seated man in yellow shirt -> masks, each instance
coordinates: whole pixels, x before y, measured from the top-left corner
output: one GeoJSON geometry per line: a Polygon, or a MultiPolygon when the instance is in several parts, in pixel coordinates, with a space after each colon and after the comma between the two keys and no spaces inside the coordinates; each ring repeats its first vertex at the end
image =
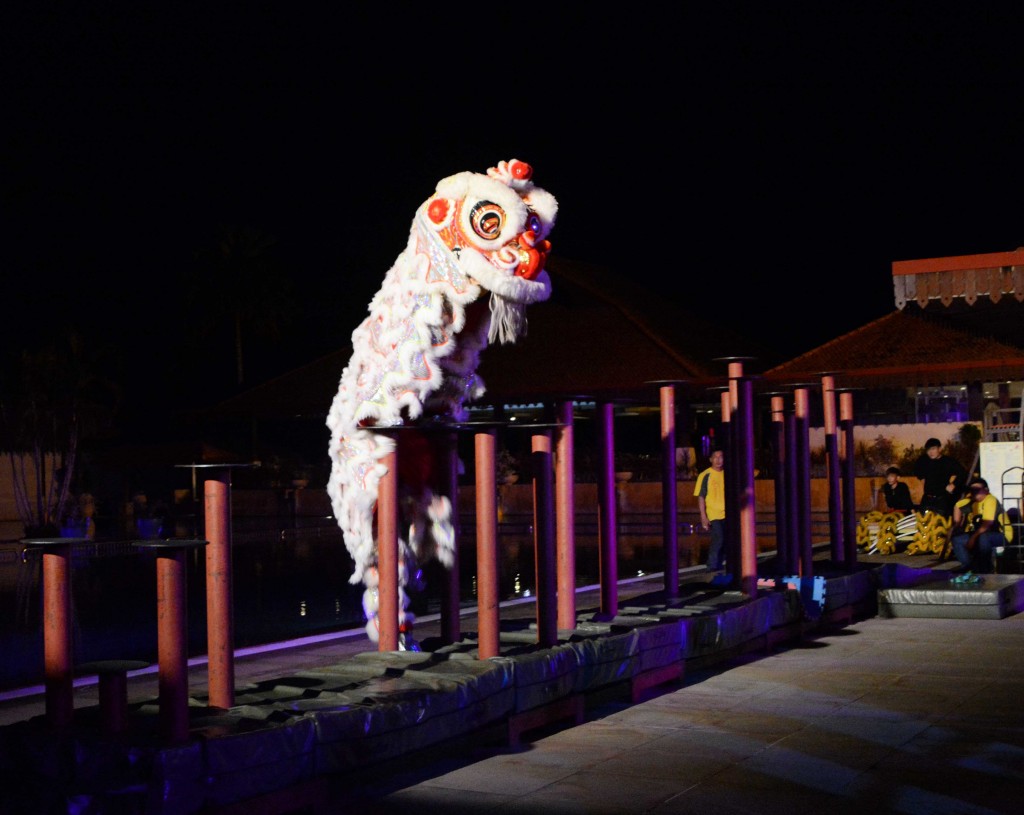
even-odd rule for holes
{"type": "Polygon", "coordinates": [[[993,573],[993,550],[1006,544],[1007,540],[1001,525],[1002,508],[997,498],[989,492],[987,481],[981,477],[971,479],[968,486],[970,496],[955,503],[954,510],[954,526],[959,524],[963,527],[953,534],[951,541],[954,554],[964,569],[972,572],[993,573]]]}

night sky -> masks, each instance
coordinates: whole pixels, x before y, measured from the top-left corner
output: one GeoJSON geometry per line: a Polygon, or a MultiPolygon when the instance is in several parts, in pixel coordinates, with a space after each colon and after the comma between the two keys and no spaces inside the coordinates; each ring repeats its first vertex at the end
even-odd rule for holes
{"type": "Polygon", "coordinates": [[[226,226],[247,227],[273,239],[273,257],[294,288],[295,316],[280,341],[251,340],[246,361],[247,385],[303,364],[345,344],[405,241],[414,210],[446,175],[518,157],[535,165],[535,181],[560,199],[553,254],[606,266],[677,303],[681,311],[699,311],[795,355],[893,310],[891,261],[1011,250],[1024,244],[1022,59],[1018,41],[1024,14],[1005,4],[865,4],[875,11],[843,9],[840,4],[726,4],[731,10],[628,14],[620,7],[598,12],[596,4],[562,4],[552,18],[531,5],[381,7],[353,12],[354,4],[186,4],[32,4],[2,12],[2,200],[5,351],[27,347],[59,326],[75,324],[95,343],[116,351],[118,375],[135,385],[134,410],[208,403],[233,389],[233,356],[227,333],[196,337],[201,307],[187,299],[199,251],[214,244],[226,226]]]}

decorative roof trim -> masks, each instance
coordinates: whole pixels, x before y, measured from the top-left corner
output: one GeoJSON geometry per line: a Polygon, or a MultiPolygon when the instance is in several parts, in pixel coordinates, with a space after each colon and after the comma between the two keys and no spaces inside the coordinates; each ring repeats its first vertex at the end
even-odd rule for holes
{"type": "Polygon", "coordinates": [[[992,253],[944,257],[892,262],[892,272],[894,276],[951,271],[960,271],[1007,266],[1024,265],[1024,247],[1010,252],[992,253]]]}
{"type": "Polygon", "coordinates": [[[993,302],[998,302],[1004,294],[1012,295],[1024,303],[1024,247],[1011,252],[981,254],[892,262],[892,270],[896,308],[902,310],[909,301],[916,301],[922,309],[937,300],[947,307],[957,298],[962,298],[972,307],[980,296],[987,296],[993,302]]]}

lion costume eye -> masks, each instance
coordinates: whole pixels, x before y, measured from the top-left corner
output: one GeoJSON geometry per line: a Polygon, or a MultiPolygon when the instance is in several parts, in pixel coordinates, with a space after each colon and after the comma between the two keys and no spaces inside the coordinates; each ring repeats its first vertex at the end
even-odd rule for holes
{"type": "Polygon", "coordinates": [[[499,236],[505,221],[505,212],[500,206],[490,201],[481,201],[474,205],[470,213],[470,223],[475,233],[482,238],[492,240],[499,236]]]}

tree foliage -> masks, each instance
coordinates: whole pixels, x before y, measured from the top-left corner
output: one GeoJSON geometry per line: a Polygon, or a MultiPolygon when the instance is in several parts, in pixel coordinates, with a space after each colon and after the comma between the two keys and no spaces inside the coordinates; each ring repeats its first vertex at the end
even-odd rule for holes
{"type": "Polygon", "coordinates": [[[62,517],[74,503],[71,491],[75,476],[80,439],[97,433],[109,424],[119,401],[118,388],[98,374],[98,360],[89,354],[80,335],[72,330],[56,337],[40,348],[25,350],[5,359],[0,374],[0,452],[8,454],[17,510],[28,534],[55,535],[62,517]]]}
{"type": "Polygon", "coordinates": [[[255,228],[244,226],[222,227],[214,243],[196,252],[196,264],[187,287],[188,309],[195,318],[191,325],[198,339],[225,333],[224,329],[230,327],[235,365],[236,383],[240,385],[245,381],[246,369],[245,359],[246,337],[251,334],[276,339],[293,321],[297,309],[291,281],[275,251],[277,242],[275,238],[255,228]]]}

